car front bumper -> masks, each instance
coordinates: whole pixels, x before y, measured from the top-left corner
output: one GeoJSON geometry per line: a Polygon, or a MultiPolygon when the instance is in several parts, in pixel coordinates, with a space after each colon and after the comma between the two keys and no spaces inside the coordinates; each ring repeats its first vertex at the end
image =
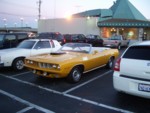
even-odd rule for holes
{"type": "Polygon", "coordinates": [[[58,69],[54,70],[56,69],[50,70],[46,69],[37,67],[34,67],[27,65],[24,66],[33,72],[33,73],[39,75],[39,76],[43,76],[49,78],[62,78],[66,77],[69,73],[69,71],[70,70],[66,69],[56,70],[58,69]]]}

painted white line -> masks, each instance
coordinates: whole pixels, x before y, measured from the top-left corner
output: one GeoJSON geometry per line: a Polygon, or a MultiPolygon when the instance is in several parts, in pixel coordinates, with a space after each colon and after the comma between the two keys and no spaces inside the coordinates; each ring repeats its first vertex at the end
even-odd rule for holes
{"type": "Polygon", "coordinates": [[[32,72],[30,71],[26,72],[13,75],[10,77],[15,77],[25,74],[32,72]]]}
{"type": "Polygon", "coordinates": [[[56,113],[54,112],[49,110],[34,104],[20,98],[16,96],[4,91],[0,89],[0,93],[9,97],[17,101],[29,106],[33,108],[35,108],[39,110],[40,111],[47,113],[56,113]]]}
{"type": "Polygon", "coordinates": [[[64,94],[68,93],[72,91],[85,85],[97,79],[102,77],[103,76],[113,71],[111,70],[109,71],[108,71],[104,73],[101,75],[89,80],[90,81],[87,81],[77,86],[63,92],[64,94]]]}
{"type": "MultiPolygon", "coordinates": [[[[11,77],[6,75],[0,74],[2,76],[7,78],[12,79],[19,82],[32,86],[36,87],[43,90],[49,91],[49,92],[61,95],[74,99],[88,103],[99,106],[100,107],[101,107],[112,110],[119,112],[128,113],[133,113],[133,112],[126,110],[114,107],[100,103],[93,101],[89,100],[79,97],[64,93],[65,92],[61,92],[49,89],[45,87],[41,86],[28,82],[20,80],[16,78],[11,77]]],[[[109,74],[109,71],[108,72],[109,74]]]]}
{"type": "Polygon", "coordinates": [[[25,108],[15,113],[23,113],[28,111],[34,108],[32,107],[29,107],[25,108]]]}
{"type": "Polygon", "coordinates": [[[126,113],[133,113],[133,112],[126,110],[114,107],[100,103],[86,99],[75,96],[67,94],[64,94],[65,96],[78,100],[91,104],[101,107],[112,110],[119,112],[126,113]]]}

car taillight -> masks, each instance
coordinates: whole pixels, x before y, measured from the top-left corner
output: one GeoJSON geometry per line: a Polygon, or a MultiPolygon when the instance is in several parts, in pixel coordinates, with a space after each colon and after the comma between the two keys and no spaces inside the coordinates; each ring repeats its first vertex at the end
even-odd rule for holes
{"type": "Polygon", "coordinates": [[[64,43],[66,43],[66,39],[64,37],[63,41],[64,39],[64,43]]]}
{"type": "Polygon", "coordinates": [[[117,59],[117,60],[114,67],[114,71],[120,71],[120,68],[121,58],[117,59]]]}

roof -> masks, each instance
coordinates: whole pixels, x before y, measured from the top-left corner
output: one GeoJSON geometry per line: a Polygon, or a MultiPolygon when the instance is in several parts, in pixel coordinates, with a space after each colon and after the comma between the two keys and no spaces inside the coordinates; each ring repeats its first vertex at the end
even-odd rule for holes
{"type": "Polygon", "coordinates": [[[113,15],[111,17],[111,13],[110,16],[106,17],[102,17],[102,15],[99,19],[98,26],[101,27],[150,27],[150,23],[135,7],[128,1],[130,0],[116,0],[113,5],[109,8],[112,12],[113,15]]]}
{"type": "Polygon", "coordinates": [[[142,41],[142,42],[137,45],[146,45],[150,46],[150,41],[142,41]]]}
{"type": "Polygon", "coordinates": [[[113,13],[111,9],[101,9],[101,17],[100,15],[101,18],[112,17],[113,15],[113,13]]]}
{"type": "Polygon", "coordinates": [[[95,10],[90,10],[79,13],[73,15],[73,17],[86,17],[90,16],[95,17],[99,17],[100,15],[101,9],[93,9],[95,10]]]}
{"type": "Polygon", "coordinates": [[[109,8],[111,9],[113,13],[113,17],[111,18],[114,18],[119,19],[117,18],[122,19],[129,19],[142,20],[147,21],[147,20],[133,5],[128,1],[130,0],[116,0],[118,1],[114,2],[113,6],[109,8]]]}
{"type": "Polygon", "coordinates": [[[130,3],[129,0],[116,0],[112,6],[108,9],[99,9],[91,10],[79,13],[73,15],[73,17],[86,17],[90,16],[95,17],[99,17],[98,26],[100,27],[107,26],[120,27],[118,26],[124,27],[122,26],[127,27],[150,27],[150,22],[137,10],[135,6],[130,3]]]}

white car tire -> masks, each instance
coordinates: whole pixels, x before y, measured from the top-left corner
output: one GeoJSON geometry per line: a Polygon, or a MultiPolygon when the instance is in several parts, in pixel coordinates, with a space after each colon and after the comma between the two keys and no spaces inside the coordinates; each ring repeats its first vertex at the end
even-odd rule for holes
{"type": "Polygon", "coordinates": [[[24,66],[24,58],[18,58],[14,60],[12,66],[16,71],[18,71],[23,70],[24,66]]]}

